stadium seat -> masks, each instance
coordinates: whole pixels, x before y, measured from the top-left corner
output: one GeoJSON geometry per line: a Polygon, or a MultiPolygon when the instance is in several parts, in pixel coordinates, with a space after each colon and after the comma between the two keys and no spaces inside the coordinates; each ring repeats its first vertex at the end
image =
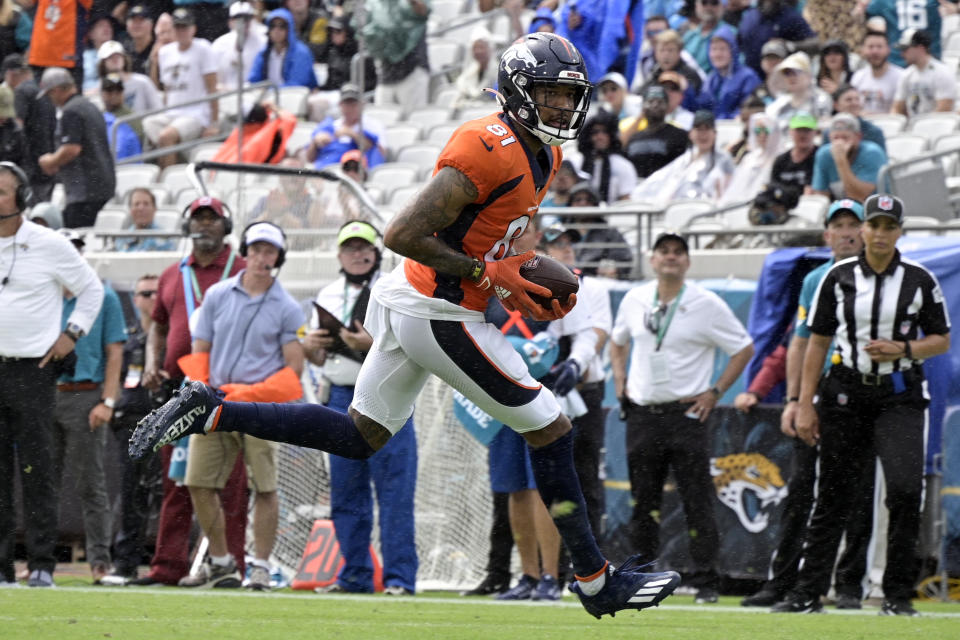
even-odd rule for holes
{"type": "Polygon", "coordinates": [[[405,146],[397,152],[396,162],[415,164],[418,168],[419,174],[425,178],[431,174],[436,164],[441,148],[435,145],[419,144],[405,146]]]}
{"type": "MultiPolygon", "coordinates": [[[[187,174],[185,164],[175,164],[164,169],[160,175],[159,183],[163,184],[171,193],[179,194],[181,190],[187,187],[194,187],[187,174]]],[[[149,181],[154,183],[154,180],[149,181]]]]}
{"type": "Polygon", "coordinates": [[[433,73],[441,72],[450,69],[459,67],[463,64],[464,58],[463,48],[460,43],[448,40],[438,40],[428,40],[428,59],[433,73]]]}
{"type": "Polygon", "coordinates": [[[942,224],[940,219],[928,216],[916,216],[904,215],[903,222],[904,234],[916,237],[926,237],[938,235],[938,231],[932,230],[913,230],[912,227],[923,226],[928,227],[933,226],[938,227],[942,224]]]}
{"type": "Polygon", "coordinates": [[[373,119],[384,126],[390,126],[398,122],[401,118],[402,112],[399,106],[377,105],[364,105],[362,117],[367,118],[368,117],[373,119]]]}
{"type": "Polygon", "coordinates": [[[409,186],[416,183],[419,170],[418,166],[413,164],[397,162],[388,162],[373,168],[370,172],[368,179],[369,183],[375,184],[389,194],[394,189],[400,187],[409,186]]]}
{"type": "Polygon", "coordinates": [[[702,200],[684,199],[672,201],[664,213],[663,225],[667,229],[679,230],[687,226],[694,217],[711,211],[715,208],[712,202],[702,200]]]}
{"type": "Polygon", "coordinates": [[[489,106],[468,107],[458,111],[457,115],[457,119],[460,123],[489,115],[497,111],[498,109],[495,103],[491,102],[489,106]]]}
{"type": "Polygon", "coordinates": [[[460,125],[456,123],[442,123],[431,128],[424,137],[425,143],[442,147],[446,145],[450,137],[453,133],[460,125]]]}
{"type": "MultiPolygon", "coordinates": [[[[149,189],[155,199],[157,207],[162,207],[170,202],[172,195],[170,191],[163,184],[146,184],[139,186],[149,189]]],[[[121,207],[127,207],[131,193],[136,187],[126,190],[117,201],[121,207]]]]}
{"type": "Polygon", "coordinates": [[[450,110],[442,107],[427,107],[411,111],[407,116],[403,123],[413,126],[418,126],[422,133],[437,124],[447,122],[452,120],[450,110]]]}
{"type": "Polygon", "coordinates": [[[374,202],[379,205],[384,203],[384,198],[386,194],[385,190],[378,185],[372,184],[364,184],[363,187],[366,192],[374,202]]]}
{"type": "Polygon", "coordinates": [[[436,0],[430,4],[430,17],[435,20],[441,26],[451,21],[456,18],[462,13],[463,3],[461,0],[436,0]]]}
{"type": "Polygon", "coordinates": [[[400,210],[423,186],[422,182],[412,185],[396,188],[390,193],[385,204],[390,208],[396,210],[400,210]]]}
{"type": "Polygon", "coordinates": [[[286,155],[292,156],[309,144],[312,133],[316,128],[317,124],[310,122],[298,122],[286,143],[286,155]]]}
{"type": "Polygon", "coordinates": [[[307,87],[295,86],[288,86],[279,88],[279,108],[295,115],[299,118],[305,117],[307,112],[307,97],[311,91],[307,87]]]}
{"type": "Polygon", "coordinates": [[[822,225],[824,221],[824,217],[830,203],[829,198],[822,195],[813,194],[801,196],[797,206],[790,212],[793,216],[807,221],[814,225],[822,225]]]}
{"type": "Polygon", "coordinates": [[[949,53],[953,55],[960,55],[960,31],[953,31],[945,38],[942,50],[944,55],[949,53]]]}
{"type": "Polygon", "coordinates": [[[924,136],[930,143],[945,133],[956,131],[960,123],[960,115],[953,113],[928,113],[915,116],[909,120],[908,131],[913,134],[924,136]]]}
{"type": "Polygon", "coordinates": [[[886,138],[887,157],[893,162],[907,160],[918,155],[923,153],[927,147],[927,138],[923,136],[914,134],[903,133],[886,138]]]}
{"type": "Polygon", "coordinates": [[[104,208],[98,214],[93,227],[95,231],[118,231],[123,229],[125,221],[127,217],[127,212],[120,210],[113,210],[104,208]]]}
{"type": "Polygon", "coordinates": [[[154,223],[158,229],[166,231],[176,231],[180,225],[182,220],[182,216],[180,211],[173,209],[158,209],[154,218],[154,223]]]}
{"type": "MultiPolygon", "coordinates": [[[[956,150],[960,152],[960,133],[949,133],[939,137],[932,142],[932,150],[937,151],[956,150]]],[[[947,176],[957,176],[960,172],[960,158],[958,158],[959,153],[955,153],[952,155],[941,157],[941,161],[944,167],[944,171],[947,176]]]]}
{"type": "Polygon", "coordinates": [[[459,92],[457,88],[449,85],[440,85],[434,93],[431,104],[435,106],[452,110],[455,103],[459,95],[459,92]]]}
{"type": "Polygon", "coordinates": [[[385,138],[388,154],[388,158],[393,159],[401,148],[411,145],[419,141],[421,132],[421,126],[401,122],[386,128],[385,138]]]}
{"type": "Polygon", "coordinates": [[[160,171],[159,166],[148,164],[137,164],[135,165],[121,165],[117,166],[115,171],[116,179],[116,192],[118,196],[124,194],[129,190],[135,187],[148,185],[157,182],[160,171]]]}
{"type": "Polygon", "coordinates": [[[720,148],[724,148],[730,144],[738,140],[743,135],[744,125],[740,120],[734,119],[721,119],[716,121],[716,129],[717,135],[716,142],[716,146],[720,148]]]}
{"type": "Polygon", "coordinates": [[[219,151],[223,143],[219,142],[201,144],[191,149],[189,158],[191,162],[198,162],[212,159],[219,151]]]}
{"type": "Polygon", "coordinates": [[[906,117],[901,114],[895,114],[890,113],[886,114],[873,114],[865,116],[865,119],[871,122],[881,129],[887,139],[904,131],[907,122],[906,117]]]}

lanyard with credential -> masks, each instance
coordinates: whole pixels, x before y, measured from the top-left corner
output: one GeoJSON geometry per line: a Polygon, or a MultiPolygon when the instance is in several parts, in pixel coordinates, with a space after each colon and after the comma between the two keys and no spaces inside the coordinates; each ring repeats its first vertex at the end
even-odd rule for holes
{"type": "MultiPolygon", "coordinates": [[[[191,318],[198,302],[202,302],[203,294],[200,290],[199,284],[193,268],[188,263],[188,258],[184,258],[181,262],[180,267],[184,290],[184,295],[188,320],[191,318]]],[[[231,251],[227,262],[219,280],[222,281],[228,276],[232,268],[235,258],[235,253],[231,251]]]]}
{"type": "MultiPolygon", "coordinates": [[[[659,351],[677,308],[681,298],[685,290],[684,284],[677,296],[671,304],[664,319],[658,328],[657,333],[656,346],[655,351],[659,351]]],[[[659,299],[659,291],[655,289],[654,306],[657,307],[659,299]]]]}

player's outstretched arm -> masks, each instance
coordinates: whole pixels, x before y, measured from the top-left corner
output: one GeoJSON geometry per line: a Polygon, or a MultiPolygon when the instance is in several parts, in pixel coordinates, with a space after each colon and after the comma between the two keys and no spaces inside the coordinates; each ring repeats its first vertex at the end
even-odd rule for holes
{"type": "Polygon", "coordinates": [[[406,205],[387,226],[384,237],[385,246],[395,252],[441,272],[465,278],[474,277],[474,259],[463,253],[454,251],[434,235],[447,227],[455,221],[464,207],[476,200],[478,189],[466,175],[454,168],[448,166],[441,169],[416,196],[413,201],[406,205]]]}

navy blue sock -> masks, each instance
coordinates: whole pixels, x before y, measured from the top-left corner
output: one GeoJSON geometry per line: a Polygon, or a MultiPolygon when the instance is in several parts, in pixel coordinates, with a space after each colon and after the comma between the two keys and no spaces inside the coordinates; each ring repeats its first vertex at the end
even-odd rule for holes
{"type": "Polygon", "coordinates": [[[346,458],[367,459],[375,452],[359,432],[350,416],[320,405],[310,404],[292,404],[224,402],[216,427],[216,431],[235,431],[245,433],[266,440],[281,442],[324,451],[346,458]]]}
{"type": "Polygon", "coordinates": [[[570,554],[575,574],[584,577],[594,575],[606,565],[606,560],[599,548],[590,526],[586,506],[574,464],[572,431],[553,442],[540,448],[529,447],[533,471],[539,492],[570,554]]]}

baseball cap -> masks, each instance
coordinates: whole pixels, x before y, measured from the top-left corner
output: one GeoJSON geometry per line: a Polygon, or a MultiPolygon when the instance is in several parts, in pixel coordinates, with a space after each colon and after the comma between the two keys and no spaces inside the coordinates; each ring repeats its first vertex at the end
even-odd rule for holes
{"type": "Polygon", "coordinates": [[[117,54],[125,54],[125,50],[121,43],[114,40],[110,40],[103,43],[97,51],[97,57],[98,61],[105,60],[111,56],[117,54]]]}
{"type": "Polygon", "coordinates": [[[223,204],[219,199],[209,196],[203,196],[194,200],[189,207],[189,215],[192,216],[199,210],[204,208],[208,208],[214,211],[219,217],[228,217],[226,216],[223,204]]]}
{"type": "Polygon", "coordinates": [[[124,90],[123,77],[115,73],[111,73],[104,76],[101,81],[101,90],[124,90]]]}
{"type": "Polygon", "coordinates": [[[870,220],[878,217],[885,216],[894,220],[897,225],[901,225],[903,216],[903,202],[897,197],[887,194],[875,194],[868,197],[864,204],[865,220],[870,220]]]}
{"type": "Polygon", "coordinates": [[[5,74],[7,71],[16,70],[28,69],[29,67],[24,58],[21,54],[13,53],[5,56],[1,65],[0,63],[0,73],[5,74]]]}
{"type": "Polygon", "coordinates": [[[666,231],[657,236],[652,248],[655,251],[659,246],[665,242],[672,240],[679,242],[682,245],[684,252],[689,253],[689,246],[686,239],[676,231],[666,231]]]}
{"type": "Polygon", "coordinates": [[[337,241],[338,248],[348,240],[355,238],[360,238],[376,246],[379,233],[370,223],[359,220],[354,220],[346,223],[342,226],[338,234],[337,241]]]}
{"type": "Polygon", "coordinates": [[[811,129],[816,130],[818,127],[818,121],[811,113],[804,111],[799,111],[792,116],[789,121],[789,129],[811,129]]]}
{"type": "Polygon", "coordinates": [[[643,96],[645,100],[655,99],[667,100],[666,92],[664,88],[657,84],[648,86],[645,90],[643,96]]]}
{"type": "Polygon", "coordinates": [[[695,112],[692,126],[695,127],[704,126],[708,126],[711,128],[715,128],[715,123],[716,119],[714,113],[707,109],[700,109],[695,112]]]}
{"type": "Polygon", "coordinates": [[[811,66],[809,57],[804,52],[797,52],[787,57],[775,67],[775,72],[781,72],[787,69],[791,69],[802,72],[807,74],[811,74],[811,66]]]}
{"type": "Polygon", "coordinates": [[[856,200],[847,198],[835,201],[830,206],[825,217],[825,224],[828,224],[836,214],[843,212],[849,212],[856,216],[860,221],[864,221],[864,215],[863,206],[856,200]]]}
{"type": "Polygon", "coordinates": [[[330,18],[327,23],[328,30],[346,31],[346,26],[343,20],[338,18],[330,18]]]}
{"type": "Polygon", "coordinates": [[[14,100],[14,92],[5,84],[0,86],[0,118],[8,119],[15,118],[16,114],[14,100]]]}
{"type": "Polygon", "coordinates": [[[136,18],[141,18],[152,19],[152,14],[144,4],[137,4],[130,8],[127,13],[126,16],[127,19],[136,18]]]}
{"type": "Polygon", "coordinates": [[[251,16],[256,15],[252,5],[248,2],[241,1],[239,2],[235,2],[230,6],[229,13],[230,18],[241,16],[251,16]]]}
{"type": "Polygon", "coordinates": [[[676,85],[680,91],[687,91],[688,83],[684,76],[675,71],[665,71],[660,74],[657,80],[658,84],[662,85],[667,82],[670,82],[676,85]]]}
{"type": "Polygon", "coordinates": [[[71,85],[75,84],[73,77],[68,70],[58,67],[48,67],[43,73],[39,86],[40,91],[37,95],[37,100],[46,95],[51,89],[63,86],[71,85]]]}
{"type": "Polygon", "coordinates": [[[546,243],[552,243],[556,241],[565,234],[569,237],[571,243],[578,243],[582,238],[580,232],[574,229],[569,229],[558,221],[548,226],[543,232],[543,238],[546,243]]]}
{"type": "Polygon", "coordinates": [[[174,26],[188,26],[195,25],[195,19],[191,11],[185,8],[181,7],[175,10],[172,14],[172,18],[174,26]]]}
{"type": "Polygon", "coordinates": [[[606,82],[610,82],[616,85],[622,89],[627,90],[628,86],[626,79],[620,72],[610,72],[601,77],[600,79],[596,84],[597,88],[606,82]]]}
{"type": "Polygon", "coordinates": [[[764,44],[761,49],[761,58],[769,56],[774,56],[780,58],[781,60],[787,57],[787,51],[786,46],[782,40],[778,39],[771,39],[764,44]]]}
{"type": "Polygon", "coordinates": [[[929,33],[920,29],[913,28],[903,30],[896,46],[901,49],[914,46],[922,46],[929,51],[932,44],[932,39],[929,33]]]}
{"type": "Polygon", "coordinates": [[[285,250],[285,241],[283,233],[279,227],[271,223],[262,222],[252,224],[244,234],[244,241],[245,245],[249,246],[257,242],[266,242],[274,246],[281,251],[285,250]]]}
{"type": "Polygon", "coordinates": [[[353,149],[343,153],[340,158],[339,163],[342,165],[352,161],[357,162],[366,169],[367,163],[366,159],[361,151],[357,149],[353,149]]]}
{"type": "Polygon", "coordinates": [[[359,101],[362,97],[362,93],[358,85],[351,83],[346,83],[341,86],[340,93],[340,101],[355,100],[359,101]]]}
{"type": "Polygon", "coordinates": [[[821,47],[821,53],[826,54],[830,52],[848,53],[848,47],[842,40],[830,40],[821,47]]]}
{"type": "Polygon", "coordinates": [[[854,133],[860,133],[861,129],[860,124],[857,118],[851,114],[843,112],[834,115],[830,121],[830,126],[831,130],[839,130],[850,131],[854,133]]]}

